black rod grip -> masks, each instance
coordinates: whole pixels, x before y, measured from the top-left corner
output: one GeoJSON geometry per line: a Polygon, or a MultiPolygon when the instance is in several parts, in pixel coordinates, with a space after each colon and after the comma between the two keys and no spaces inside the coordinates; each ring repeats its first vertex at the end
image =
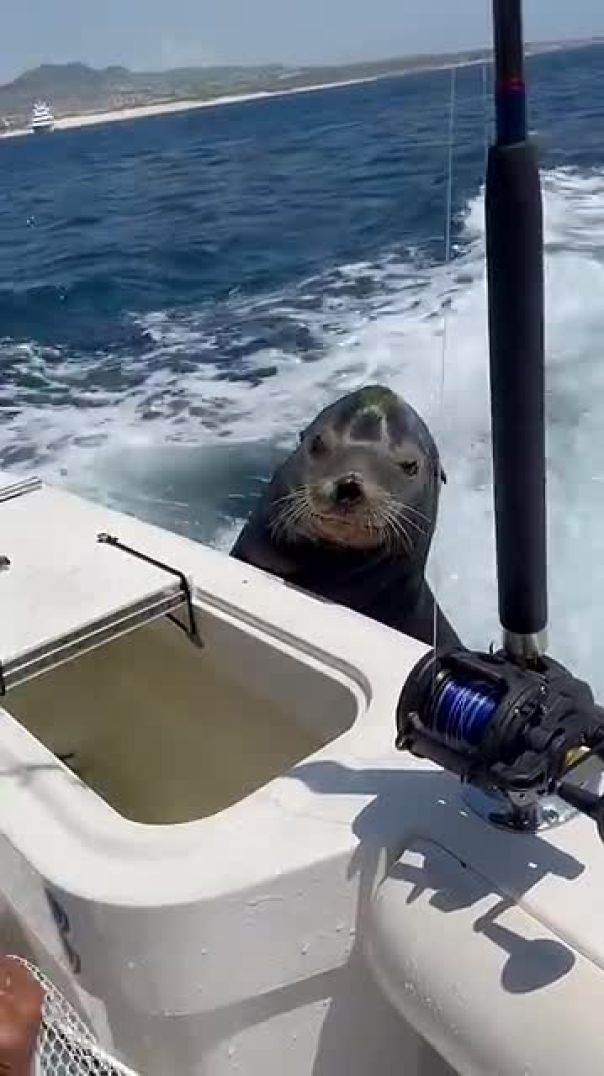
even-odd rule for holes
{"type": "Polygon", "coordinates": [[[511,80],[522,80],[524,76],[524,58],[522,0],[493,0],[493,28],[495,71],[496,82],[507,82],[511,80]]]}
{"type": "Polygon", "coordinates": [[[543,220],[540,180],[535,152],[529,141],[511,145],[495,145],[490,149],[487,173],[486,208],[487,265],[489,288],[490,376],[499,613],[503,629],[523,636],[541,632],[547,625],[546,493],[545,482],[543,272],[543,220]]]}

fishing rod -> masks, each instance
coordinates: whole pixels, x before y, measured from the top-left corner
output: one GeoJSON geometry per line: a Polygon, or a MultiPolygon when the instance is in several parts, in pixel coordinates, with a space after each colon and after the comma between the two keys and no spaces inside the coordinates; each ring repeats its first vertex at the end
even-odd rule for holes
{"type": "Polygon", "coordinates": [[[499,610],[505,648],[511,654],[532,659],[544,652],[546,644],[547,608],[546,503],[544,396],[544,333],[543,222],[540,178],[535,148],[528,139],[521,0],[493,0],[496,140],[489,150],[486,187],[486,219],[492,437],[499,610]]]}
{"type": "Polygon", "coordinates": [[[495,139],[489,150],[485,197],[492,444],[499,614],[502,628],[502,647],[499,651],[432,650],[416,665],[401,694],[397,709],[397,747],[440,764],[482,795],[469,801],[493,822],[517,831],[533,831],[564,820],[569,807],[593,818],[604,841],[604,799],[569,774],[590,757],[604,758],[604,711],[596,706],[590,686],[546,654],[547,586],[544,346],[543,223],[541,185],[536,153],[528,134],[521,0],[493,0],[495,139]]]}

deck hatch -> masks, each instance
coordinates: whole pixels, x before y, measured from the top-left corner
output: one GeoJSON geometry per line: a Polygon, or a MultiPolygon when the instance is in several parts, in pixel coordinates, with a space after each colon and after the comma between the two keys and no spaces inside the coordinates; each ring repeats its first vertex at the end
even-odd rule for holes
{"type": "Polygon", "coordinates": [[[37,480],[2,482],[0,478],[0,552],[5,563],[0,575],[0,695],[17,685],[158,618],[179,613],[178,623],[194,637],[196,633],[190,589],[183,572],[154,560],[144,551],[121,546],[119,542],[102,540],[88,529],[82,533],[70,526],[69,519],[61,516],[49,491],[37,480]]]}

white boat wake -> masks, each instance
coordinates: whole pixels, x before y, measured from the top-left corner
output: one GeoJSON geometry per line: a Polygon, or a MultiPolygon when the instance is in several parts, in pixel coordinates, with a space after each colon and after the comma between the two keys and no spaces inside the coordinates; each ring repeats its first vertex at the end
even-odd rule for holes
{"type": "MultiPolygon", "coordinates": [[[[160,312],[135,319],[152,341],[148,353],[132,358],[132,389],[100,388],[97,374],[108,360],[93,353],[75,363],[35,344],[23,345],[17,366],[18,384],[0,432],[0,458],[24,471],[31,470],[149,519],[184,531],[223,548],[229,545],[249,507],[251,495],[302,426],[324,403],[366,381],[389,382],[426,416],[438,438],[449,476],[430,572],[439,597],[469,645],[484,645],[498,636],[491,488],[483,205],[482,192],[468,203],[455,259],[449,267],[431,265],[411,253],[406,259],[388,253],[380,262],[351,265],[286,292],[251,301],[234,294],[218,319],[214,309],[186,315],[160,312]],[[255,342],[249,331],[250,318],[283,322],[292,346],[255,342]],[[241,354],[236,367],[225,365],[225,346],[236,339],[241,354]],[[51,403],[31,389],[31,377],[43,382],[51,403]],[[447,336],[443,379],[443,316],[446,310],[447,336]]],[[[546,225],[547,381],[550,536],[551,651],[604,692],[604,671],[599,656],[599,607],[604,605],[604,544],[598,506],[604,486],[604,468],[599,417],[604,396],[604,371],[599,357],[604,332],[604,171],[555,170],[543,176],[546,225]]]]}

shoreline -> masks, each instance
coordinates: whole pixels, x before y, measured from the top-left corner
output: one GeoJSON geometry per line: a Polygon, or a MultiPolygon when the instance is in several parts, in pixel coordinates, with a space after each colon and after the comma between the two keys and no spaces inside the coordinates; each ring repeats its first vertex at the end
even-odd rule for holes
{"type": "MultiPolygon", "coordinates": [[[[129,107],[109,111],[90,113],[81,113],[58,117],[55,121],[53,131],[73,129],[197,110],[303,94],[376,82],[388,79],[479,65],[486,62],[483,58],[454,63],[436,64],[395,72],[390,72],[350,79],[277,90],[258,91],[245,94],[229,94],[201,100],[191,99],[129,107]]],[[[0,140],[31,135],[33,131],[24,127],[0,133],[0,140]]]]}
{"type": "MultiPolygon", "coordinates": [[[[488,56],[453,62],[435,62],[398,71],[391,71],[353,78],[286,88],[282,90],[263,90],[247,93],[222,95],[204,99],[184,99],[90,113],[79,113],[58,117],[54,124],[53,131],[74,129],[198,110],[303,94],[378,82],[384,80],[483,65],[491,62],[488,56]]],[[[569,47],[582,47],[593,42],[577,43],[553,42],[548,44],[527,47],[527,55],[534,55],[564,50],[569,47]]],[[[0,140],[34,134],[28,126],[7,131],[0,131],[0,140]]]]}

